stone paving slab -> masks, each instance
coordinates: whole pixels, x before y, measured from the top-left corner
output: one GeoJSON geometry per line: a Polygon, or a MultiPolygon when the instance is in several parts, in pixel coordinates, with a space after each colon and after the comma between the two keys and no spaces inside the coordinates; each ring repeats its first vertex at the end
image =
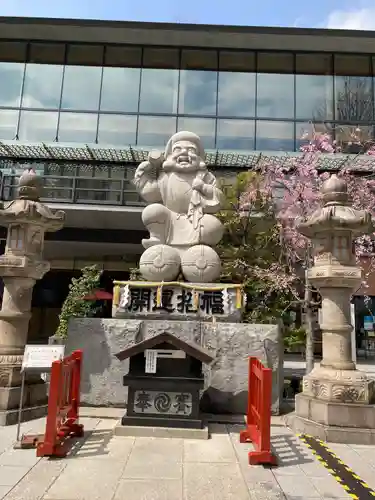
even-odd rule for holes
{"type": "MultiPolygon", "coordinates": [[[[36,459],[35,450],[14,450],[12,446],[16,432],[16,426],[0,428],[0,499],[9,500],[198,500],[290,500],[336,499],[341,500],[350,498],[346,492],[317,460],[308,447],[277,419],[273,419],[271,431],[273,448],[279,460],[279,466],[275,468],[248,465],[247,452],[252,449],[250,444],[239,444],[239,432],[244,426],[232,424],[210,424],[211,437],[208,441],[159,438],[138,438],[113,436],[113,429],[118,420],[107,418],[102,419],[85,417],[81,419],[86,431],[85,440],[75,440],[68,458],[56,460],[36,459]]],[[[368,446],[333,445],[329,447],[373,488],[375,488],[375,448],[368,446]]],[[[21,432],[41,432],[44,427],[44,418],[36,421],[23,424],[21,432]]]]}

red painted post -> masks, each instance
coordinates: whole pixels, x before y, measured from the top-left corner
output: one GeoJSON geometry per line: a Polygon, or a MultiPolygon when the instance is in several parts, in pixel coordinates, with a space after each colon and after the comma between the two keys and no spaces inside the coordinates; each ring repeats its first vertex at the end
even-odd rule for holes
{"type": "Polygon", "coordinates": [[[251,441],[253,443],[255,450],[248,453],[249,465],[264,464],[269,464],[276,465],[276,458],[271,451],[270,435],[271,423],[272,382],[272,370],[264,367],[262,363],[255,357],[249,357],[249,364],[248,398],[247,419],[247,425],[245,430],[240,432],[240,442],[243,443],[251,441]]]}
{"type": "Polygon", "coordinates": [[[80,390],[80,382],[82,358],[82,351],[75,351],[71,356],[67,357],[60,361],[55,361],[52,365],[48,405],[48,410],[45,434],[43,441],[39,442],[37,448],[37,456],[57,456],[62,457],[66,456],[67,451],[65,446],[67,437],[81,437],[83,434],[83,426],[78,423],[79,414],[80,390]]]}

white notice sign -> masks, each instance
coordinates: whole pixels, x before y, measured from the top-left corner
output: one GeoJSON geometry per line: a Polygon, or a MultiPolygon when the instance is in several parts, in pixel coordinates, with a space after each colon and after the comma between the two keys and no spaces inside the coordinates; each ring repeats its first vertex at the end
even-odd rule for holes
{"type": "Polygon", "coordinates": [[[64,357],[65,345],[26,345],[24,353],[22,367],[22,371],[26,369],[31,369],[50,370],[53,362],[61,359],[64,357]]]}
{"type": "Polygon", "coordinates": [[[157,357],[160,358],[171,358],[184,359],[186,358],[186,354],[185,352],[181,350],[176,350],[160,349],[156,351],[157,353],[157,357]]]}
{"type": "Polygon", "coordinates": [[[156,373],[157,363],[157,351],[155,350],[145,350],[145,372],[148,373],[156,373]]]}

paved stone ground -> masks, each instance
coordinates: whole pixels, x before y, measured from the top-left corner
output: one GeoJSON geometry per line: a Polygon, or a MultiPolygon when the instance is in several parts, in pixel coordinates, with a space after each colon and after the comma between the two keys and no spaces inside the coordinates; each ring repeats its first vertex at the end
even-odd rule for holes
{"type": "MultiPolygon", "coordinates": [[[[37,459],[35,450],[14,450],[12,446],[15,438],[16,426],[0,428],[0,499],[12,500],[208,500],[349,499],[349,495],[345,491],[313,456],[308,448],[276,417],[272,427],[272,442],[274,450],[279,458],[279,467],[271,470],[260,466],[248,466],[247,453],[251,446],[239,443],[238,433],[241,427],[237,425],[211,424],[212,437],[209,441],[172,439],[112,437],[112,430],[117,421],[113,419],[85,418],[81,419],[86,431],[85,439],[77,442],[68,458],[56,460],[37,459]]],[[[332,445],[331,448],[371,486],[375,488],[375,447],[332,445]]],[[[23,424],[23,432],[42,432],[44,428],[44,419],[23,424]]]]}

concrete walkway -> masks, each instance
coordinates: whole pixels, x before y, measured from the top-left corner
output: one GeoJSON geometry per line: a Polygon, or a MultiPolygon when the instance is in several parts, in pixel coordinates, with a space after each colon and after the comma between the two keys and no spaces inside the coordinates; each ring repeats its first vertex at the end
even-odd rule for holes
{"type": "MultiPolygon", "coordinates": [[[[208,500],[345,499],[351,498],[343,488],[315,458],[308,448],[283,425],[280,418],[275,418],[272,427],[272,445],[279,459],[279,467],[271,470],[260,466],[248,466],[247,455],[250,445],[239,444],[239,425],[211,424],[212,437],[208,441],[172,439],[113,437],[112,431],[117,419],[82,418],[86,433],[85,438],[76,443],[69,456],[63,460],[37,459],[35,450],[14,450],[12,446],[16,432],[15,426],[0,428],[0,499],[11,500],[201,500],[208,500]]],[[[351,447],[340,445],[331,445],[332,449],[356,471],[370,486],[375,487],[375,451],[373,447],[351,447]]],[[[42,432],[44,428],[44,419],[22,425],[24,433],[42,432]]]]}

